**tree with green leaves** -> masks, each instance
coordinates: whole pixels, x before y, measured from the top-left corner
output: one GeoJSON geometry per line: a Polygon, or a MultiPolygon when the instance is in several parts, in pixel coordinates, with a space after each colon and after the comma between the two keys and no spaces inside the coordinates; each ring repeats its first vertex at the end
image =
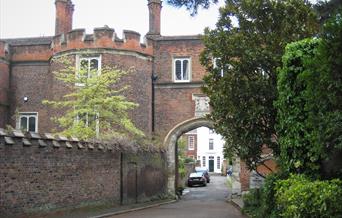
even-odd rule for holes
{"type": "Polygon", "coordinates": [[[191,15],[193,15],[197,14],[198,8],[199,7],[201,7],[207,9],[209,8],[211,4],[215,4],[219,1],[217,0],[167,0],[167,3],[174,6],[179,7],[185,6],[187,9],[187,10],[191,11],[191,15]]]}
{"type": "Polygon", "coordinates": [[[279,154],[279,148],[275,126],[276,120],[276,110],[273,104],[277,96],[276,84],[277,78],[277,68],[281,66],[285,47],[288,43],[312,36],[318,32],[318,19],[309,1],[301,0],[227,0],[225,7],[221,8],[219,20],[216,25],[216,29],[212,30],[206,29],[203,39],[205,46],[201,59],[202,63],[210,73],[204,78],[205,82],[204,92],[210,97],[210,104],[213,110],[209,118],[214,121],[215,129],[226,141],[225,151],[240,156],[246,163],[249,168],[255,170],[257,166],[264,163],[263,150],[268,148],[272,149],[275,155],[279,154]]]}
{"type": "Polygon", "coordinates": [[[79,70],[73,67],[68,59],[62,58],[54,59],[55,62],[64,67],[54,73],[55,78],[63,83],[66,87],[68,93],[64,95],[61,100],[44,100],[43,103],[59,110],[65,111],[64,115],[52,118],[58,125],[62,131],[59,133],[68,136],[74,136],[80,139],[92,139],[97,138],[104,139],[108,139],[117,135],[127,134],[143,136],[143,132],[137,129],[129,117],[128,112],[138,106],[136,103],[128,101],[122,93],[130,87],[119,85],[120,79],[129,73],[120,69],[113,67],[104,67],[100,70],[90,67],[81,65],[79,70]]]}

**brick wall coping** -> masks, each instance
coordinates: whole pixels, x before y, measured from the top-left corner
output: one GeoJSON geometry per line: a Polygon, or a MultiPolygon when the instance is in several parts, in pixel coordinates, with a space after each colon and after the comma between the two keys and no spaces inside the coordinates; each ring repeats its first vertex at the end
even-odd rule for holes
{"type": "Polygon", "coordinates": [[[75,149],[98,150],[110,152],[120,151],[125,152],[135,153],[142,152],[148,152],[155,153],[160,152],[164,153],[166,151],[163,149],[155,146],[151,144],[141,143],[121,137],[114,138],[110,141],[84,141],[74,137],[67,137],[50,133],[44,133],[24,132],[20,130],[6,130],[0,127],[0,145],[10,146],[14,146],[20,144],[24,147],[37,146],[41,148],[50,146],[54,148],[59,148],[63,147],[69,149],[75,149]]]}
{"type": "Polygon", "coordinates": [[[197,34],[199,35],[185,35],[181,36],[183,35],[177,36],[162,36],[155,38],[155,40],[160,41],[176,41],[193,40],[201,40],[201,39],[203,35],[197,34]]]}

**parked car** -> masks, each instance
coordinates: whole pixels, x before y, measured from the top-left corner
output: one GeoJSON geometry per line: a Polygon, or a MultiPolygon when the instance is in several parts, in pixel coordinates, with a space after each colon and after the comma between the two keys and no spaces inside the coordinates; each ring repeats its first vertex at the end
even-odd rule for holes
{"type": "Polygon", "coordinates": [[[203,172],[193,172],[195,173],[191,173],[188,178],[188,187],[192,187],[194,185],[200,185],[205,186],[207,185],[207,181],[205,177],[203,172]]]}
{"type": "Polygon", "coordinates": [[[207,181],[207,183],[210,183],[210,176],[207,169],[204,167],[195,167],[195,172],[203,172],[205,177],[207,181]]]}

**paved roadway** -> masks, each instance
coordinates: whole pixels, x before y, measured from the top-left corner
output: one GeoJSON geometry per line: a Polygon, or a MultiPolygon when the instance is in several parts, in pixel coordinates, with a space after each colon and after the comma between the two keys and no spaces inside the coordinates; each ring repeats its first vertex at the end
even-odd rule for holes
{"type": "Polygon", "coordinates": [[[229,194],[227,188],[225,184],[226,178],[221,176],[211,175],[211,182],[207,184],[207,187],[194,187],[186,189],[185,192],[189,192],[183,196],[181,200],[175,203],[163,205],[156,207],[124,214],[113,216],[111,218],[242,218],[244,217],[237,208],[226,202],[225,199],[229,194]]]}

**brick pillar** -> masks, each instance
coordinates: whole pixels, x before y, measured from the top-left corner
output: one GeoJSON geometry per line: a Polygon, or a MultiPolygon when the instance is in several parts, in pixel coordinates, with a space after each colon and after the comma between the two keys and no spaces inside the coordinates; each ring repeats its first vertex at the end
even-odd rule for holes
{"type": "Polygon", "coordinates": [[[8,124],[9,110],[9,101],[8,97],[9,87],[9,61],[8,57],[9,57],[8,51],[8,47],[6,43],[2,41],[0,41],[0,128],[6,128],[4,127],[8,124]]]}
{"type": "Polygon", "coordinates": [[[55,1],[56,9],[56,14],[55,31],[55,35],[60,35],[58,34],[66,33],[72,30],[72,22],[73,18],[74,6],[71,1],[72,0],[57,0],[55,1]]]}
{"type": "Polygon", "coordinates": [[[161,25],[161,15],[162,1],[158,0],[148,0],[149,16],[149,33],[148,31],[147,35],[160,35],[161,25]]]}

